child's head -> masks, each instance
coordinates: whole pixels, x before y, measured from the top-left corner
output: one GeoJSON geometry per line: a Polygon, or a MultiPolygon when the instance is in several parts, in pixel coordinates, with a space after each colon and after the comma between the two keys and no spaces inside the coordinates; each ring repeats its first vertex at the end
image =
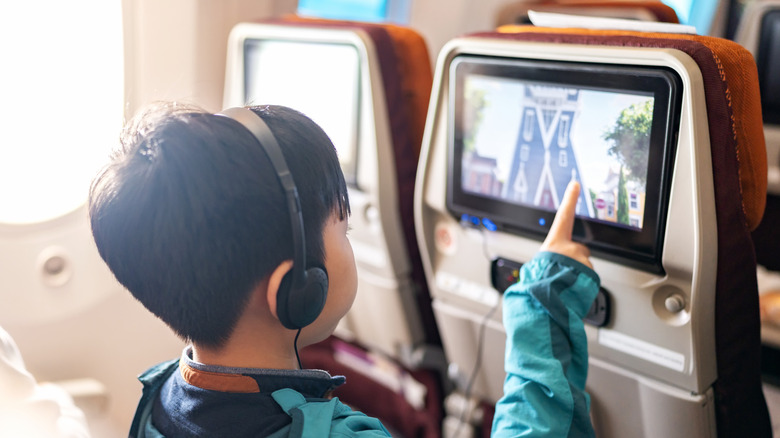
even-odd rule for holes
{"type": "MultiPolygon", "coordinates": [[[[93,234],[100,253],[117,278],[135,297],[183,338],[205,346],[218,347],[230,336],[254,288],[285,261],[293,259],[291,220],[281,183],[268,157],[251,132],[234,120],[177,104],[160,104],[141,113],[130,122],[123,132],[120,147],[92,185],[89,203],[93,234]]],[[[303,213],[307,264],[311,266],[326,266],[327,231],[349,215],[347,189],[334,147],[322,129],[301,113],[279,106],[252,108],[266,123],[279,143],[298,190],[303,213]]],[[[350,252],[346,263],[354,265],[350,252]]]]}

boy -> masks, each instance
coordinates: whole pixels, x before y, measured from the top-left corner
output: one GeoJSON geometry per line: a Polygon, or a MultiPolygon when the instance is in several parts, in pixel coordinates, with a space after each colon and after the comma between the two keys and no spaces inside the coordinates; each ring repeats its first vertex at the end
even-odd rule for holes
{"type": "MultiPolygon", "coordinates": [[[[325,371],[300,369],[296,349],[326,339],[352,304],[356,293],[356,266],[346,233],[349,205],[346,186],[332,142],[314,122],[292,109],[275,106],[256,107],[251,110],[266,123],[270,136],[244,119],[248,110],[229,112],[227,117],[169,103],[141,114],[124,130],[121,148],[94,181],[90,193],[90,212],[93,234],[101,255],[121,283],[150,310],[189,343],[180,360],[156,366],[141,376],[145,388],[131,431],[131,436],[326,436],[331,435],[390,436],[378,420],[353,411],[335,399],[328,401],[330,392],[345,381],[343,377],[332,377],[325,371]],[[320,312],[311,324],[289,325],[281,306],[294,279],[286,278],[291,271],[320,267],[327,273],[327,294],[320,312]],[[277,167],[266,143],[277,143],[295,186],[290,190],[286,172],[277,167]],[[298,237],[292,195],[298,193],[304,233],[298,237]],[[303,240],[308,263],[296,267],[296,246],[303,240]]],[[[588,261],[586,248],[570,242],[571,224],[567,233],[560,225],[545,248],[588,261]]],[[[598,288],[598,277],[585,266],[574,264],[591,273],[581,300],[591,302],[598,288]]],[[[514,406],[527,390],[520,388],[514,398],[498,406],[514,406]]],[[[576,201],[576,194],[566,198],[569,206],[576,201]]],[[[583,392],[576,381],[572,393],[583,392]]],[[[507,418],[508,425],[525,419],[507,418]]],[[[547,410],[547,402],[540,400],[538,405],[547,410]]],[[[557,402],[563,393],[550,398],[557,402]]]]}

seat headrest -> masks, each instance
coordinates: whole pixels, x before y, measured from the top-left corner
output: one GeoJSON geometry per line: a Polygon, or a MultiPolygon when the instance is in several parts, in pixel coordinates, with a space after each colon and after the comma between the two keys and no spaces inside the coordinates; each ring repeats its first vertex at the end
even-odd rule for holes
{"type": "MultiPolygon", "coordinates": [[[[392,52],[389,58],[380,53],[380,61],[385,59],[389,61],[383,64],[383,79],[386,83],[400,81],[397,85],[400,89],[399,96],[387,96],[400,99],[398,111],[390,114],[390,118],[402,118],[406,134],[393,132],[395,138],[402,137],[408,134],[416,156],[419,156],[420,149],[432,84],[433,74],[427,44],[422,36],[411,28],[387,23],[376,23],[303,17],[293,14],[288,14],[279,19],[262,21],[273,24],[346,29],[351,28],[371,32],[371,37],[376,37],[375,30],[386,34],[391,44],[385,47],[377,47],[379,51],[386,50],[392,52]]],[[[389,94],[399,93],[399,90],[387,90],[389,94]]]]}

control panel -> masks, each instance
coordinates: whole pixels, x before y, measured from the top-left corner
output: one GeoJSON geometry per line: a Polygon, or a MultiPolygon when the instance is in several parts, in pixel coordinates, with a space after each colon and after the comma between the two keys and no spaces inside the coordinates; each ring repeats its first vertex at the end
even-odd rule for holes
{"type": "MultiPolygon", "coordinates": [[[[491,264],[491,281],[493,286],[499,293],[503,294],[505,290],[519,280],[519,274],[522,267],[522,263],[503,258],[495,258],[491,264]]],[[[584,322],[597,327],[601,327],[605,326],[609,323],[610,311],[610,296],[606,289],[601,287],[587,315],[583,318],[584,322]]]]}

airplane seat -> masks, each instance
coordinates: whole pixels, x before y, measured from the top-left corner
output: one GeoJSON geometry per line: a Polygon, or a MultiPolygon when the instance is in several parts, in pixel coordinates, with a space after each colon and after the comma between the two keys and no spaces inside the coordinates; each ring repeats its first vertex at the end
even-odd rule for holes
{"type": "MultiPolygon", "coordinates": [[[[751,233],[762,219],[766,197],[766,160],[756,66],[751,53],[731,41],[699,35],[508,26],[494,32],[475,34],[450,41],[439,54],[418,174],[415,210],[418,236],[445,352],[459,387],[449,396],[494,404],[502,395],[505,335],[501,321],[500,292],[517,278],[517,269],[537,252],[552,219],[557,197],[572,178],[584,186],[574,236],[591,247],[593,265],[604,287],[586,322],[589,356],[588,392],[591,397],[591,417],[598,437],[713,437],[772,436],[760,375],[760,337],[755,253],[751,233]],[[635,185],[643,168],[624,170],[630,161],[596,150],[608,138],[598,116],[609,122],[610,105],[635,94],[637,102],[652,96],[650,124],[658,127],[656,139],[666,147],[657,166],[646,160],[644,187],[635,185]],[[638,82],[649,83],[651,76],[664,76],[665,85],[652,92],[625,78],[646,76],[638,82]],[[644,263],[635,251],[644,251],[636,238],[647,231],[652,237],[644,263]],[[626,219],[615,219],[615,212],[629,195],[626,219]],[[631,217],[636,203],[640,216],[631,217]]],[[[446,424],[462,427],[462,422],[480,424],[448,405],[446,424]]],[[[614,126],[641,107],[631,104],[618,116],[614,126]]],[[[657,148],[651,139],[644,153],[652,156],[657,148]]]]}
{"type": "MultiPolygon", "coordinates": [[[[780,96],[780,65],[778,61],[780,57],[780,0],[763,0],[750,3],[744,11],[734,39],[751,52],[756,59],[758,68],[762,102],[762,109],[768,161],[768,187],[767,206],[763,221],[753,233],[758,264],[769,270],[768,276],[777,276],[780,269],[780,258],[777,253],[780,246],[780,203],[780,96]]],[[[763,323],[762,328],[762,339],[764,344],[774,349],[780,349],[780,327],[770,323],[763,323]]],[[[771,280],[767,291],[759,289],[759,293],[774,292],[771,280]]],[[[780,370],[774,370],[773,373],[780,374],[780,370]]]]}
{"type": "Polygon", "coordinates": [[[414,369],[400,366],[395,362],[371,353],[371,350],[360,345],[332,336],[324,341],[301,350],[301,358],[305,367],[328,370],[332,375],[343,375],[347,377],[347,384],[337,389],[334,394],[342,401],[367,415],[378,418],[391,431],[393,436],[436,438],[441,436],[441,423],[443,419],[443,397],[441,376],[426,369],[414,369]]]}
{"type": "MultiPolygon", "coordinates": [[[[344,28],[357,28],[370,34],[377,50],[391,139],[396,191],[396,203],[401,224],[406,251],[403,255],[409,259],[409,273],[416,291],[414,295],[422,326],[421,339],[431,345],[441,344],[430,304],[430,299],[415,232],[413,210],[414,186],[432,80],[432,75],[427,46],[421,35],[410,28],[391,24],[380,24],[320,19],[289,15],[282,22],[287,24],[344,28]]],[[[361,324],[374,325],[373,321],[366,321],[361,324]]],[[[360,340],[370,345],[371,341],[360,340]]],[[[359,339],[359,334],[351,333],[359,339]]]]}
{"type": "MultiPolygon", "coordinates": [[[[370,415],[376,416],[405,436],[439,436],[441,420],[445,362],[414,230],[413,205],[414,185],[432,78],[430,61],[425,40],[416,32],[403,26],[287,16],[282,18],[238,25],[231,36],[231,44],[240,47],[238,34],[244,33],[247,39],[288,41],[324,45],[334,43],[347,44],[358,53],[358,73],[353,77],[357,107],[352,114],[331,114],[331,119],[318,119],[316,112],[307,113],[307,108],[317,91],[296,100],[287,95],[258,92],[250,96],[230,85],[254,79],[233,78],[228,60],[225,107],[248,103],[279,103],[299,109],[311,117],[328,131],[333,118],[356,118],[354,152],[346,155],[356,158],[356,165],[346,171],[352,212],[350,237],[358,270],[358,293],[353,306],[329,340],[301,350],[304,366],[345,373],[351,382],[336,393],[343,401],[370,415]]],[[[303,79],[288,70],[280,62],[272,67],[287,76],[305,80],[318,87],[334,87],[316,72],[303,79]]],[[[343,146],[332,136],[344,168],[343,146]]],[[[242,73],[245,66],[237,66],[236,71],[242,73]]],[[[274,87],[285,88],[277,80],[274,87]]],[[[344,101],[348,96],[333,96],[344,101]]]]}
{"type": "Polygon", "coordinates": [[[509,3],[501,8],[496,16],[496,27],[515,24],[531,24],[528,14],[529,10],[542,12],[604,17],[673,23],[680,23],[675,10],[661,1],[647,0],[625,0],[613,1],[591,0],[536,0],[538,1],[509,3]]]}

